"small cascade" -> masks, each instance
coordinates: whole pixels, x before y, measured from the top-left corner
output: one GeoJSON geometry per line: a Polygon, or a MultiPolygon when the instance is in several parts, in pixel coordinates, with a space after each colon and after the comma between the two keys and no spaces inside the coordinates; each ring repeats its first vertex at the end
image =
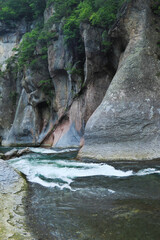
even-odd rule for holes
{"type": "Polygon", "coordinates": [[[27,177],[28,181],[40,184],[46,187],[57,187],[61,189],[67,188],[71,189],[72,183],[77,179],[83,179],[96,176],[109,177],[124,178],[134,176],[141,176],[153,174],[160,174],[160,170],[154,168],[150,168],[142,169],[136,172],[132,170],[126,170],[128,171],[118,169],[112,166],[105,163],[92,163],[80,162],[75,160],[67,159],[67,154],[72,153],[73,149],[55,150],[51,149],[35,148],[31,148],[31,150],[35,154],[30,154],[23,156],[20,158],[16,158],[9,161],[12,166],[22,172],[27,177]]]}

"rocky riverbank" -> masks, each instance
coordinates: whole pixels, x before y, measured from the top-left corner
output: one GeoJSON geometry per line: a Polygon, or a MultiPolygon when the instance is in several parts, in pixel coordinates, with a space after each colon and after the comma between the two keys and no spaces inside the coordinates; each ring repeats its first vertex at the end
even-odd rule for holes
{"type": "Polygon", "coordinates": [[[24,239],[29,240],[34,240],[33,236],[31,236],[31,235],[27,229],[25,220],[24,207],[23,201],[26,194],[27,185],[25,180],[10,166],[4,161],[0,159],[0,214],[0,240],[10,240],[8,239],[20,240],[24,239]]]}

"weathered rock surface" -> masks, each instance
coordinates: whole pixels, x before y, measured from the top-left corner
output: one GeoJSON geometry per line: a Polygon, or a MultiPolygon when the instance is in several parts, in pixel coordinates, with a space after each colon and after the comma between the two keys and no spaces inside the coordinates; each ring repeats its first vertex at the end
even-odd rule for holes
{"type": "MultiPolygon", "coordinates": [[[[108,62],[106,55],[102,51],[102,30],[99,28],[94,28],[87,24],[82,24],[80,30],[84,49],[81,53],[83,56],[80,64],[76,48],[69,48],[65,43],[63,31],[63,21],[59,24],[52,24],[50,31],[56,32],[56,36],[50,44],[48,48],[48,65],[39,58],[37,67],[25,69],[22,84],[22,92],[17,107],[16,112],[12,126],[7,137],[3,140],[2,144],[6,146],[24,145],[27,146],[37,146],[66,147],[79,147],[83,142],[84,128],[87,121],[93,112],[101,102],[109,85],[114,72],[107,66],[108,62]],[[49,84],[48,88],[45,87],[49,84]],[[45,85],[45,80],[47,84],[45,85]]],[[[45,13],[44,19],[46,24],[49,19],[49,15],[52,16],[54,9],[52,5],[45,13]]],[[[36,53],[38,57],[40,49],[37,44],[36,53]]]]}
{"type": "Polygon", "coordinates": [[[118,69],[110,85],[102,102],[93,114],[87,123],[85,131],[85,145],[80,152],[79,156],[110,160],[156,159],[160,157],[160,105],[159,101],[160,97],[160,50],[156,43],[159,41],[159,31],[156,29],[160,29],[159,21],[151,11],[149,0],[142,1],[138,0],[130,2],[126,15],[121,19],[110,33],[113,39],[122,39],[122,41],[127,42],[125,50],[121,54],[118,69]]]}
{"type": "MultiPolygon", "coordinates": [[[[48,129],[52,120],[52,109],[48,103],[50,99],[45,92],[45,90],[41,86],[41,81],[48,80],[50,77],[46,65],[39,62],[40,67],[41,65],[40,71],[35,71],[32,69],[27,69],[24,77],[22,83],[22,90],[21,94],[16,111],[15,117],[11,128],[7,137],[3,142],[3,145],[10,145],[15,146],[13,145],[28,146],[38,146],[43,140],[48,132],[48,129]]],[[[49,90],[52,91],[52,89],[49,90]]],[[[54,92],[54,87],[53,90],[54,92]]]]}
{"type": "Polygon", "coordinates": [[[2,158],[4,160],[8,160],[12,158],[19,157],[26,154],[34,152],[28,147],[24,148],[19,150],[15,148],[5,153],[0,153],[0,158],[2,158]]]}
{"type": "Polygon", "coordinates": [[[13,124],[14,116],[16,111],[16,107],[17,101],[21,92],[22,86],[21,88],[20,81],[22,76],[19,75],[15,76],[15,73],[11,72],[11,67],[10,65],[10,69],[6,70],[7,63],[6,61],[11,57],[15,55],[15,52],[11,49],[18,47],[20,41],[23,35],[28,29],[28,24],[23,20],[18,22],[13,21],[7,22],[9,23],[1,22],[0,23],[0,77],[0,138],[4,139],[10,129],[12,124],[13,124]]]}
{"type": "MultiPolygon", "coordinates": [[[[14,119],[14,117],[16,110],[16,98],[18,98],[18,88],[16,85],[15,77],[14,79],[13,76],[9,76],[9,74],[8,74],[4,76],[0,76],[0,138],[1,138],[4,139],[10,129],[14,119]]],[[[1,143],[1,139],[0,140],[1,143]]]]}
{"type": "Polygon", "coordinates": [[[6,159],[4,160],[8,160],[13,157],[16,157],[18,150],[14,148],[14,149],[11,150],[4,154],[3,157],[6,159]]]}
{"type": "Polygon", "coordinates": [[[48,142],[54,147],[80,147],[83,143],[84,128],[88,119],[101,102],[106,91],[110,83],[113,73],[108,66],[108,60],[105,54],[103,53],[101,44],[102,40],[102,30],[98,28],[94,28],[87,24],[81,24],[81,35],[83,40],[85,61],[84,66],[84,77],[74,73],[74,69],[76,68],[76,64],[73,52],[65,46],[63,34],[60,27],[59,32],[59,38],[48,49],[49,70],[55,89],[55,112],[57,112],[58,120],[53,132],[51,138],[45,140],[44,144],[48,142]]]}
{"type": "Polygon", "coordinates": [[[25,216],[23,203],[23,199],[25,195],[26,189],[26,183],[24,179],[20,177],[20,175],[14,171],[12,167],[10,167],[7,163],[2,160],[0,160],[0,203],[1,201],[0,208],[0,239],[3,240],[7,240],[11,239],[18,240],[23,239],[30,240],[34,240],[34,237],[28,232],[25,221],[25,216]]]}
{"type": "Polygon", "coordinates": [[[30,105],[28,105],[28,100],[26,91],[23,89],[19,102],[18,106],[17,107],[14,121],[7,138],[3,143],[5,145],[16,145],[20,144],[22,145],[26,143],[31,145],[32,142],[35,137],[35,129],[34,124],[35,124],[34,120],[35,116],[34,112],[32,110],[32,106],[30,105]]]}
{"type": "MultiPolygon", "coordinates": [[[[63,148],[84,146],[80,152],[79,156],[84,157],[92,157],[100,159],[116,160],[119,159],[148,159],[159,158],[160,154],[159,149],[160,132],[159,127],[160,108],[158,100],[160,96],[160,49],[157,45],[159,38],[160,27],[158,17],[152,11],[151,6],[152,0],[131,0],[123,7],[119,18],[110,31],[109,35],[112,41],[112,46],[109,52],[104,52],[103,41],[103,29],[91,25],[87,23],[82,23],[80,27],[80,34],[79,38],[82,40],[81,53],[78,53],[76,46],[71,47],[65,44],[65,37],[63,31],[63,18],[60,24],[51,22],[48,31],[55,34],[48,46],[48,60],[42,61],[41,54],[41,48],[38,42],[34,53],[37,62],[34,67],[25,67],[23,74],[23,80],[19,75],[17,83],[9,74],[2,77],[0,84],[0,136],[3,145],[47,146],[63,148]],[[14,107],[11,99],[8,103],[7,100],[9,93],[13,97],[15,89],[19,94],[14,107]],[[5,111],[7,102],[9,110],[5,111]],[[85,146],[84,143],[84,132],[85,134],[85,146]],[[4,80],[8,79],[8,83],[4,80]]],[[[52,5],[44,12],[44,21],[46,26],[54,12],[54,5],[52,5]]],[[[14,36],[14,28],[10,32],[0,25],[1,34],[3,35],[12,33],[14,36]]]]}
{"type": "Polygon", "coordinates": [[[3,71],[5,70],[7,65],[6,60],[7,60],[16,53],[12,51],[13,48],[17,48],[20,41],[23,35],[27,30],[27,26],[28,27],[25,21],[23,20],[19,22],[11,21],[7,23],[3,22],[0,22],[0,61],[1,70],[3,71]]]}

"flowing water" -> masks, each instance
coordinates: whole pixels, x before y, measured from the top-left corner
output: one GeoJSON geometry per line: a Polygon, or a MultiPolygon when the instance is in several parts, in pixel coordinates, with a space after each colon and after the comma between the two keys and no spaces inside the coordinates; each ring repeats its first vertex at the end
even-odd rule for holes
{"type": "Polygon", "coordinates": [[[134,162],[104,163],[80,162],[75,159],[76,153],[69,150],[57,151],[32,148],[34,153],[10,160],[11,165],[26,175],[28,180],[28,195],[25,201],[28,228],[34,233],[36,240],[160,240],[160,162],[134,162]]]}

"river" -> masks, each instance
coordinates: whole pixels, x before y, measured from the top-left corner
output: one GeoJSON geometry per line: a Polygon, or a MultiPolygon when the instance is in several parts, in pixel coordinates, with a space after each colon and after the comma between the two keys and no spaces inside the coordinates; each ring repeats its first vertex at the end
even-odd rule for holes
{"type": "Polygon", "coordinates": [[[36,240],[160,240],[160,162],[123,162],[99,163],[84,161],[82,162],[75,159],[76,152],[68,150],[55,151],[38,148],[32,148],[34,153],[10,160],[9,163],[14,167],[26,175],[28,182],[28,193],[25,200],[25,207],[28,229],[33,232],[36,240]]]}

